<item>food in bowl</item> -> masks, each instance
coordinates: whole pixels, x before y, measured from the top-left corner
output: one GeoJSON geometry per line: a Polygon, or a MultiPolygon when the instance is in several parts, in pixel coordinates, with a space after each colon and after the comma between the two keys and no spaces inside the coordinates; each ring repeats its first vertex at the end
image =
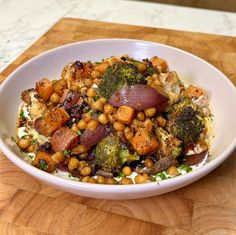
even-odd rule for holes
{"type": "Polygon", "coordinates": [[[63,177],[89,183],[112,184],[137,184],[163,180],[187,173],[205,164],[209,156],[211,133],[211,121],[212,117],[209,107],[208,95],[203,89],[187,83],[180,79],[177,72],[169,70],[167,62],[163,59],[156,56],[140,61],[131,58],[127,55],[110,57],[98,62],[84,62],[76,61],[65,66],[59,80],[51,80],[44,78],[37,82],[35,88],[28,89],[22,92],[22,103],[19,108],[19,114],[17,124],[17,144],[21,150],[30,160],[32,165],[44,171],[63,177]]]}

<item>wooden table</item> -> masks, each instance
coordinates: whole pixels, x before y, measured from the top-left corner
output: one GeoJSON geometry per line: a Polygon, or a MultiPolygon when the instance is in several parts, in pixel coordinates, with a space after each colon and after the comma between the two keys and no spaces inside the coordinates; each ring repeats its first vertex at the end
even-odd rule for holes
{"type": "MultiPolygon", "coordinates": [[[[167,194],[146,199],[119,201],[112,201],[92,199],[81,197],[67,193],[46,185],[29,176],[14,165],[0,153],[0,234],[56,234],[82,234],[111,235],[118,234],[122,235],[139,234],[236,234],[236,151],[230,158],[214,171],[200,180],[184,188],[167,194]]],[[[15,69],[24,62],[45,51],[61,45],[82,40],[102,38],[132,38],[153,41],[175,46],[190,52],[208,61],[220,69],[236,84],[236,38],[230,37],[152,28],[140,27],[67,18],[61,20],[0,74],[0,83],[15,69]]]]}

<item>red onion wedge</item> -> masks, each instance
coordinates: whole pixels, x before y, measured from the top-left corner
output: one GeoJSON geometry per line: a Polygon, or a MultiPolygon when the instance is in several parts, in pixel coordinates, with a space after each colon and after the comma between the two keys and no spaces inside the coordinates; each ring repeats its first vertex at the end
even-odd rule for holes
{"type": "Polygon", "coordinates": [[[133,85],[129,87],[125,87],[115,92],[109,100],[110,104],[116,107],[121,107],[119,106],[125,105],[129,106],[135,109],[136,111],[145,110],[145,109],[155,107],[159,113],[160,112],[163,111],[166,106],[168,101],[168,97],[155,89],[147,85],[137,84],[138,85],[133,85]]]}
{"type": "Polygon", "coordinates": [[[203,161],[208,155],[209,151],[208,153],[208,149],[206,150],[205,150],[202,152],[194,154],[188,155],[187,154],[184,160],[184,164],[188,165],[189,166],[197,165],[203,161]]]}
{"type": "Polygon", "coordinates": [[[87,128],[81,136],[80,139],[80,143],[86,146],[90,146],[89,147],[94,145],[101,141],[107,134],[107,130],[106,130],[105,126],[101,125],[98,125],[97,129],[92,131],[88,129],[87,128]]]}

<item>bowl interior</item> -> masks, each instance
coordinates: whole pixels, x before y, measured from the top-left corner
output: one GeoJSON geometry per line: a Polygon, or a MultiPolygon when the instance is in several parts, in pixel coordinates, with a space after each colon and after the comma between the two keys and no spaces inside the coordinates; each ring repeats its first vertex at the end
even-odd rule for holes
{"type": "MultiPolygon", "coordinates": [[[[140,59],[149,58],[156,55],[167,60],[171,70],[176,70],[183,79],[191,83],[203,88],[209,93],[211,110],[214,116],[215,136],[211,148],[211,153],[214,159],[218,157],[231,145],[235,142],[236,124],[235,120],[236,114],[235,103],[236,105],[236,93],[234,87],[224,75],[212,66],[197,57],[178,49],[160,44],[134,40],[123,40],[110,39],[106,40],[96,40],[72,44],[58,48],[43,54],[26,63],[9,76],[0,88],[0,138],[5,144],[10,146],[7,140],[10,136],[15,136],[15,127],[17,110],[20,103],[20,97],[21,93],[24,89],[34,87],[36,81],[44,77],[51,79],[59,79],[63,67],[69,62],[77,60],[85,61],[89,60],[93,61],[97,61],[110,56],[126,54],[136,59],[140,59]]],[[[13,147],[13,151],[19,156],[19,151],[13,147]]]]}

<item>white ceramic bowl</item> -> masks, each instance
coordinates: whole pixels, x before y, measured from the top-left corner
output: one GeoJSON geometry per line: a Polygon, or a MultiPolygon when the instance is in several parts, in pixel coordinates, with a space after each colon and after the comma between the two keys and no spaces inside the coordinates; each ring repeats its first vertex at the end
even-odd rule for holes
{"type": "Polygon", "coordinates": [[[80,42],[63,46],[39,55],[21,66],[8,77],[0,87],[0,147],[3,153],[14,163],[23,170],[38,179],[66,191],[87,197],[111,199],[130,199],[147,197],[164,193],[180,188],[197,180],[211,171],[224,161],[230,154],[233,150],[236,144],[236,90],[233,84],[226,78],[224,74],[208,63],[201,59],[191,54],[176,48],[156,43],[136,40],[120,39],[104,39],[102,40],[96,40],[80,42]],[[162,181],[158,185],[157,182],[138,185],[102,185],[82,183],[60,178],[44,172],[32,166],[23,160],[22,156],[16,146],[12,146],[9,141],[9,137],[15,136],[15,126],[18,107],[20,103],[20,95],[23,90],[27,88],[34,87],[36,81],[44,77],[55,79],[59,78],[63,67],[69,62],[76,60],[87,61],[87,60],[96,61],[115,55],[121,55],[126,53],[137,59],[149,58],[155,55],[165,58],[169,62],[170,69],[175,70],[186,80],[193,84],[203,88],[210,94],[210,103],[212,111],[214,115],[215,131],[215,137],[211,147],[212,161],[197,170],[184,175],[162,181]]]}

